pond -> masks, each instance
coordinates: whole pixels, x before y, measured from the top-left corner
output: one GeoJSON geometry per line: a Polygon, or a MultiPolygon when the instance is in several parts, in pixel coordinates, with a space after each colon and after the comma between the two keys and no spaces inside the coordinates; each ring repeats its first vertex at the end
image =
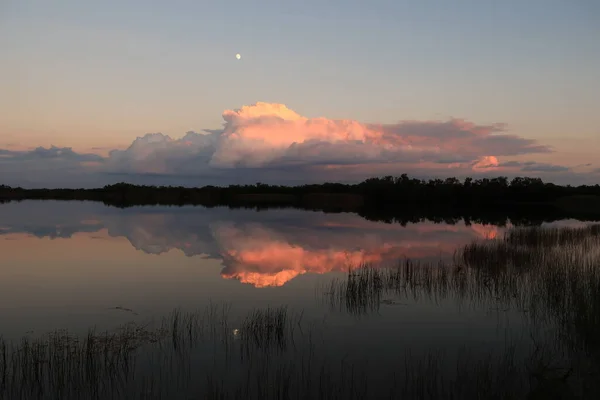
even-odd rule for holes
{"type": "MultiPolygon", "coordinates": [[[[4,352],[10,356],[0,370],[12,384],[0,385],[11,398],[171,398],[371,398],[440,398],[450,392],[457,398],[472,398],[483,390],[529,395],[542,386],[513,376],[530,378],[532,358],[541,355],[540,347],[567,335],[555,310],[574,305],[545,295],[553,286],[559,294],[567,289],[530,266],[550,263],[543,255],[564,254],[579,265],[596,263],[600,258],[590,252],[600,241],[588,222],[568,220],[543,225],[552,233],[565,226],[568,232],[588,232],[539,243],[540,231],[517,237],[519,243],[504,242],[504,234],[513,227],[460,222],[453,225],[428,221],[404,225],[369,221],[351,213],[328,213],[289,209],[259,211],[241,209],[189,207],[136,207],[120,209],[89,202],[27,201],[0,205],[0,315],[4,352]],[[49,356],[63,369],[59,378],[50,366],[49,356]],[[109,340],[114,361],[91,354],[106,354],[109,340]],[[26,376],[23,365],[37,366],[26,376]],[[539,286],[535,299],[527,295],[539,286]],[[129,351],[114,350],[123,344],[129,351]]],[[[553,352],[554,362],[566,357],[562,347],[553,352]]],[[[570,274],[572,287],[583,275],[570,274]]],[[[545,390],[566,375],[561,375],[539,390],[545,390]]]]}

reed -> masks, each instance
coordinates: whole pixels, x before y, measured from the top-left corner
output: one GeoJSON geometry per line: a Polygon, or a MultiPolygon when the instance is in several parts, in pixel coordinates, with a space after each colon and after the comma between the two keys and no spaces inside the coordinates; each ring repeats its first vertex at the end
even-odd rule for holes
{"type": "MultiPolygon", "coordinates": [[[[390,351],[398,354],[399,364],[391,368],[374,370],[368,359],[331,359],[326,351],[328,344],[314,340],[310,330],[297,337],[296,346],[289,346],[274,353],[255,352],[251,360],[228,364],[226,348],[239,355],[243,354],[244,346],[256,342],[232,341],[223,338],[221,314],[218,319],[206,320],[205,315],[216,315],[210,311],[190,314],[176,310],[155,329],[129,324],[114,332],[98,334],[92,331],[81,341],[61,331],[36,339],[26,339],[12,346],[4,341],[0,342],[0,359],[4,359],[0,371],[3,377],[0,398],[21,399],[75,399],[80,398],[103,399],[201,398],[212,399],[327,399],[399,398],[416,399],[461,398],[548,398],[548,393],[561,393],[564,398],[577,398],[582,392],[583,384],[573,387],[572,379],[582,378],[561,364],[560,346],[554,341],[547,341],[545,345],[537,345],[526,355],[521,357],[514,346],[488,354],[474,353],[467,347],[458,350],[457,356],[447,349],[432,349],[424,354],[414,355],[408,350],[390,346],[390,351]]],[[[273,334],[273,342],[261,342],[256,349],[264,348],[265,343],[277,343],[279,335],[288,336],[294,332],[285,326],[295,319],[287,319],[287,309],[254,310],[244,318],[240,329],[263,338],[273,334]]],[[[597,385],[587,379],[586,394],[599,393],[597,385]]]]}
{"type": "Polygon", "coordinates": [[[243,399],[344,399],[385,398],[422,399],[459,398],[505,399],[600,398],[600,236],[597,226],[580,229],[518,229],[509,231],[503,238],[473,243],[457,252],[452,263],[427,264],[405,260],[392,268],[377,268],[365,265],[349,272],[346,278],[333,281],[324,288],[323,298],[336,310],[359,316],[376,311],[389,303],[402,301],[406,304],[452,302],[458,307],[471,307],[475,309],[516,310],[530,323],[516,344],[507,339],[506,347],[490,351],[474,350],[469,347],[431,349],[419,355],[394,343],[381,343],[399,362],[389,366],[377,366],[377,360],[365,359],[349,354],[340,358],[329,352],[331,344],[318,333],[328,327],[307,321],[298,313],[284,306],[253,310],[242,318],[232,318],[230,305],[209,304],[205,309],[188,312],[177,309],[164,318],[142,324],[131,323],[109,332],[90,331],[82,338],[65,331],[55,331],[37,338],[25,337],[16,343],[0,339],[0,399],[147,399],[170,398],[243,399]]]}

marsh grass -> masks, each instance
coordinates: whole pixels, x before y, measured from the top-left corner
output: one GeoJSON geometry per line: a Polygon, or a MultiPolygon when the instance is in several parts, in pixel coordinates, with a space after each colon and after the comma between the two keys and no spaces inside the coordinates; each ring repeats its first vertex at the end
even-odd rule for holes
{"type": "Polygon", "coordinates": [[[467,347],[458,350],[458,356],[445,349],[433,349],[423,354],[413,355],[410,350],[391,346],[389,350],[397,354],[398,364],[387,368],[377,367],[377,360],[365,360],[349,357],[333,360],[327,351],[328,343],[318,339],[314,329],[298,329],[302,317],[290,318],[286,308],[255,310],[242,319],[238,338],[233,337],[225,321],[231,321],[227,307],[210,306],[203,312],[187,313],[176,310],[155,327],[128,324],[114,332],[96,333],[92,331],[81,341],[61,331],[36,339],[26,339],[14,344],[0,341],[0,375],[2,379],[0,398],[15,399],[151,399],[166,398],[239,399],[351,399],[386,398],[427,399],[452,398],[524,398],[527,394],[569,389],[565,382],[571,377],[561,369],[556,343],[551,341],[525,356],[519,356],[515,346],[488,354],[473,351],[467,347]],[[296,335],[294,346],[280,347],[279,342],[296,335]],[[255,345],[252,355],[249,359],[244,348],[255,345]]]}
{"type": "Polygon", "coordinates": [[[203,310],[187,312],[177,309],[163,319],[142,324],[131,323],[109,332],[91,331],[84,337],[73,336],[65,331],[58,331],[36,338],[26,337],[17,342],[0,341],[0,399],[154,399],[191,398],[214,399],[445,399],[525,399],[600,398],[600,236],[597,226],[580,229],[512,229],[502,238],[474,243],[457,252],[452,263],[427,264],[406,260],[392,268],[377,269],[366,265],[349,272],[347,278],[335,280],[325,287],[323,297],[334,309],[357,315],[365,315],[395,302],[408,304],[449,302],[461,309],[513,310],[530,322],[519,340],[507,339],[504,347],[486,351],[469,347],[432,349],[421,353],[413,352],[410,346],[382,343],[398,363],[378,365],[379,360],[329,352],[330,343],[323,334],[326,328],[283,306],[253,310],[242,318],[232,318],[230,305],[211,304],[203,310]]]}
{"type": "Polygon", "coordinates": [[[507,310],[512,309],[523,311],[528,310],[522,290],[529,284],[527,280],[510,270],[500,271],[493,275],[486,271],[469,268],[458,264],[448,265],[441,263],[435,264],[414,262],[410,260],[406,260],[394,268],[376,268],[364,265],[350,272],[346,279],[336,279],[321,287],[320,297],[334,309],[345,311],[357,316],[379,311],[381,305],[410,304],[421,302],[429,302],[433,304],[453,300],[458,307],[465,307],[507,310]]]}
{"type": "Polygon", "coordinates": [[[302,328],[301,326],[303,314],[291,313],[286,306],[275,308],[255,309],[246,316],[242,322],[240,328],[236,330],[246,350],[254,348],[264,351],[271,350],[285,350],[287,346],[294,343],[294,338],[297,328],[302,334],[302,328]]]}
{"type": "Polygon", "coordinates": [[[593,243],[600,235],[600,224],[593,224],[585,227],[577,228],[550,228],[538,227],[515,229],[507,231],[503,239],[504,242],[514,246],[539,247],[570,246],[580,246],[591,241],[593,243]]]}
{"type": "MultiPolygon", "coordinates": [[[[316,330],[307,325],[303,328],[303,314],[290,311],[286,306],[254,310],[238,321],[232,320],[230,305],[211,304],[203,310],[188,312],[176,309],[159,321],[150,321],[144,324],[128,323],[113,331],[99,332],[92,329],[82,339],[63,330],[48,333],[37,338],[25,337],[17,342],[9,342],[0,338],[0,399],[41,399],[170,398],[189,391],[202,394],[202,398],[222,398],[223,393],[238,398],[252,398],[254,394],[283,395],[294,371],[304,368],[304,378],[313,373],[310,369],[318,337],[316,330]],[[230,392],[230,379],[239,382],[230,392]]],[[[316,378],[309,385],[312,391],[316,378]]]]}
{"type": "Polygon", "coordinates": [[[43,398],[46,394],[56,398],[70,398],[84,391],[88,391],[93,398],[101,398],[112,388],[123,384],[123,376],[127,376],[134,367],[134,353],[142,346],[159,342],[166,334],[162,328],[151,331],[142,326],[131,323],[120,327],[117,331],[100,333],[90,330],[83,339],[71,335],[66,331],[56,331],[35,339],[26,337],[16,344],[8,344],[4,340],[0,341],[0,368],[2,392],[10,395],[6,398],[43,398]]]}
{"type": "Polygon", "coordinates": [[[486,308],[496,312],[515,311],[521,314],[535,331],[545,330],[542,334],[549,341],[559,341],[560,347],[549,356],[547,351],[541,349],[533,337],[531,346],[534,350],[528,364],[527,375],[541,386],[551,387],[568,382],[577,382],[578,392],[597,390],[597,380],[600,376],[600,224],[581,228],[522,228],[509,230],[502,238],[475,242],[456,252],[453,263],[428,264],[406,261],[393,268],[376,269],[370,266],[363,266],[349,273],[346,279],[332,281],[323,291],[323,297],[335,309],[358,315],[378,310],[387,303],[383,299],[390,296],[399,301],[419,302],[428,301],[436,304],[442,301],[454,302],[457,307],[486,308]]]}
{"type": "Polygon", "coordinates": [[[524,228],[509,230],[503,238],[476,242],[468,245],[456,252],[452,263],[423,263],[406,260],[391,268],[375,268],[366,264],[350,271],[345,279],[337,279],[320,288],[319,294],[333,307],[357,314],[378,310],[390,295],[398,301],[430,301],[435,303],[448,300],[455,300],[459,306],[490,307],[499,310],[511,309],[543,316],[575,316],[579,319],[600,317],[595,311],[600,307],[600,224],[584,228],[574,229],[564,228],[560,229],[524,228]],[[528,245],[521,244],[520,238],[528,245]]]}

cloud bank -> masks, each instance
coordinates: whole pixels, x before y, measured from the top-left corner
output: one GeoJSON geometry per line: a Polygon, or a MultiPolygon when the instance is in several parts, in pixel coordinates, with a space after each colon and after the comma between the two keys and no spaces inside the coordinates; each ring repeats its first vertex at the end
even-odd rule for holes
{"type": "MultiPolygon", "coordinates": [[[[9,171],[43,171],[46,183],[52,181],[52,172],[58,170],[75,170],[78,177],[94,175],[90,182],[112,183],[123,180],[134,183],[181,184],[188,182],[195,185],[263,182],[270,183],[301,183],[319,180],[354,181],[381,174],[397,175],[405,173],[421,177],[448,176],[472,176],[480,174],[530,175],[570,173],[570,167],[533,162],[513,161],[511,157],[550,153],[553,149],[536,141],[507,133],[505,124],[480,125],[461,119],[451,119],[447,121],[401,121],[395,124],[377,124],[354,121],[304,117],[282,104],[260,102],[235,110],[225,110],[222,115],[224,122],[222,129],[205,130],[201,133],[189,132],[179,140],[160,133],[152,133],[136,139],[127,149],[110,151],[107,157],[91,154],[79,154],[68,148],[39,148],[26,152],[0,150],[0,164],[4,172],[0,177],[6,181],[9,171]]],[[[33,179],[25,173],[24,179],[33,179]]]]}
{"type": "Polygon", "coordinates": [[[111,152],[107,166],[121,172],[177,174],[198,172],[208,169],[269,169],[298,168],[307,169],[331,166],[355,165],[402,164],[425,167],[429,164],[476,169],[497,167],[498,157],[536,153],[546,153],[552,151],[549,147],[538,144],[534,141],[503,133],[503,125],[482,126],[456,119],[444,122],[422,122],[408,121],[390,125],[363,124],[352,120],[334,120],[302,117],[282,104],[257,103],[237,110],[226,110],[223,114],[224,124],[223,129],[201,134],[189,132],[181,139],[175,140],[168,136],[156,133],[139,138],[126,150],[111,152]]]}

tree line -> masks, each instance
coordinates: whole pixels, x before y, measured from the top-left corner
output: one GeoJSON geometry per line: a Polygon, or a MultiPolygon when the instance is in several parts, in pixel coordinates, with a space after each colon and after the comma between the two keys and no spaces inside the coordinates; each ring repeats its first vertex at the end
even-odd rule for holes
{"type": "Polygon", "coordinates": [[[135,185],[123,182],[93,189],[28,189],[0,185],[0,201],[24,200],[29,199],[84,200],[102,201],[106,204],[119,206],[160,204],[167,205],[194,204],[208,206],[228,205],[233,206],[251,205],[256,206],[304,206],[360,210],[371,209],[387,212],[391,210],[437,210],[512,209],[518,207],[552,207],[557,201],[572,198],[600,198],[600,185],[564,186],[544,182],[539,178],[517,177],[511,180],[505,177],[475,179],[467,178],[462,181],[456,178],[420,180],[404,174],[398,177],[389,176],[370,178],[355,184],[329,183],[292,186],[266,184],[218,186],[188,187],[135,185]]]}

